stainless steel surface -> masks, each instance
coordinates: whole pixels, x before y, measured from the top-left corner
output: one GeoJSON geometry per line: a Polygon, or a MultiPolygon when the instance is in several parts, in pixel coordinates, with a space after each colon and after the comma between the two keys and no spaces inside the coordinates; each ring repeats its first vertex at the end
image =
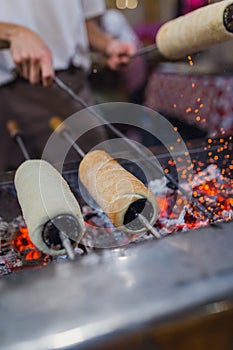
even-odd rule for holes
{"type": "MultiPolygon", "coordinates": [[[[233,222],[214,227],[168,236],[160,240],[155,240],[145,243],[131,244],[123,249],[91,251],[89,255],[81,257],[74,261],[50,265],[39,270],[33,270],[13,274],[0,279],[0,349],[8,350],[47,349],[89,349],[89,345],[102,347],[103,342],[148,329],[150,325],[164,325],[184,314],[191,314],[199,308],[210,310],[207,306],[218,301],[233,299],[233,222]]],[[[77,163],[65,165],[64,176],[77,196],[77,163]]],[[[15,191],[12,182],[14,173],[10,173],[0,177],[0,186],[12,195],[15,191]]],[[[192,150],[192,155],[207,165],[207,152],[202,149],[192,150]]],[[[164,162],[170,159],[168,154],[159,154],[160,161],[164,162]]],[[[13,202],[11,211],[18,215],[13,202]]]]}
{"type": "Polygon", "coordinates": [[[233,234],[233,221],[218,228],[211,227],[142,244],[132,245],[126,249],[106,250],[99,254],[93,253],[76,261],[48,266],[39,271],[33,271],[9,276],[0,280],[0,291],[1,295],[0,304],[1,315],[0,324],[0,347],[5,350],[50,349],[84,349],[90,344],[101,345],[102,341],[110,338],[119,337],[129,332],[147,327],[151,324],[166,323],[174,317],[216,301],[225,300],[233,297],[233,234]]]}

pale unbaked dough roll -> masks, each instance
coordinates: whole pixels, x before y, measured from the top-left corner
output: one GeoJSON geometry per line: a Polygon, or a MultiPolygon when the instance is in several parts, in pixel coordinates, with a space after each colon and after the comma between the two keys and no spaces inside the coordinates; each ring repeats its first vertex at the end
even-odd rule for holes
{"type": "Polygon", "coordinates": [[[233,38],[233,34],[227,30],[224,24],[224,14],[227,7],[233,4],[233,0],[225,0],[218,3],[208,5],[183,16],[179,17],[164,24],[157,33],[156,41],[159,52],[165,57],[171,59],[178,59],[186,56],[192,53],[206,49],[212,45],[226,41],[233,38]]]}
{"type": "Polygon", "coordinates": [[[27,160],[17,170],[15,176],[15,185],[19,201],[23,214],[26,223],[28,228],[30,238],[36,247],[45,253],[51,255],[61,255],[66,253],[64,249],[54,249],[45,244],[43,237],[43,231],[46,223],[57,216],[66,214],[74,216],[77,219],[80,236],[82,236],[84,229],[84,224],[79,205],[66,182],[58,171],[47,162],[43,160],[27,160]]]}
{"type": "Polygon", "coordinates": [[[152,225],[154,224],[157,218],[158,207],[156,199],[152,192],[138,179],[126,170],[108,154],[105,151],[97,150],[87,154],[80,163],[79,172],[79,176],[82,183],[94,199],[110,219],[115,226],[126,232],[134,234],[147,231],[144,226],[140,223],[138,219],[133,219],[131,223],[129,220],[130,216],[134,217],[133,213],[142,211],[142,215],[146,216],[152,225]]]}

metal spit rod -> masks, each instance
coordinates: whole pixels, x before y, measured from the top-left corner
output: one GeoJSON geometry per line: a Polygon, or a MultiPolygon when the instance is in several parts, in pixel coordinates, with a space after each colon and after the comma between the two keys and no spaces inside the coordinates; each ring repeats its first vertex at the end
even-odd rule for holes
{"type": "Polygon", "coordinates": [[[201,51],[214,45],[228,40],[232,40],[233,26],[233,2],[228,0],[217,3],[209,4],[189,13],[166,22],[160,27],[156,35],[156,43],[151,45],[140,48],[132,55],[128,58],[133,58],[147,54],[155,50],[157,61],[165,61],[163,60],[175,61],[193,53],[201,51]],[[191,31],[189,30],[195,26],[195,30],[191,31]],[[206,30],[209,26],[211,30],[206,30]],[[192,41],[192,45],[190,47],[190,41],[192,41]]]}
{"type": "MultiPolygon", "coordinates": [[[[58,133],[66,139],[66,140],[70,145],[70,146],[74,148],[81,157],[82,159],[86,154],[82,149],[76,142],[71,135],[68,128],[65,125],[61,126],[63,121],[58,117],[52,117],[50,121],[50,126],[54,131],[57,127],[58,129],[58,133]]],[[[157,239],[161,238],[161,234],[154,228],[146,217],[141,214],[137,213],[135,213],[136,216],[144,227],[157,239]]]]}
{"type": "Polygon", "coordinates": [[[30,157],[28,152],[25,146],[23,138],[23,134],[18,124],[15,120],[9,120],[7,124],[7,128],[9,133],[11,137],[18,145],[23,155],[26,160],[30,160],[30,157]]]}
{"type": "MultiPolygon", "coordinates": [[[[126,136],[106,120],[103,116],[98,113],[89,105],[81,98],[59,78],[55,75],[54,81],[57,85],[60,88],[64,91],[84,108],[88,108],[89,112],[93,115],[108,128],[117,136],[121,138],[133,149],[141,156],[145,158],[151,165],[155,166],[158,171],[159,171],[161,175],[165,176],[174,186],[176,188],[194,205],[211,221],[213,219],[211,214],[199,201],[194,198],[181,186],[178,183],[171,175],[166,173],[151,159],[143,154],[141,150],[135,143],[131,143],[126,136]]],[[[75,143],[74,139],[72,142],[75,143]]]]}
{"type": "Polygon", "coordinates": [[[67,235],[67,234],[61,231],[59,232],[59,236],[61,240],[63,246],[66,251],[67,254],[70,260],[74,260],[75,259],[75,255],[74,250],[71,244],[70,240],[67,235]]]}
{"type": "MultiPolygon", "coordinates": [[[[10,120],[7,124],[7,128],[11,137],[18,145],[25,159],[26,160],[30,160],[31,158],[24,143],[23,136],[23,134],[19,126],[18,122],[14,120],[10,120]]],[[[63,245],[64,248],[70,260],[74,260],[75,256],[74,250],[68,237],[63,231],[59,232],[59,236],[63,245]]]]}
{"type": "Polygon", "coordinates": [[[152,45],[145,46],[141,48],[138,49],[134,54],[130,56],[131,59],[134,58],[147,54],[156,50],[158,50],[157,45],[155,44],[150,44],[152,45]]]}
{"type": "Polygon", "coordinates": [[[137,216],[137,217],[139,220],[147,229],[156,239],[160,239],[161,237],[161,235],[157,229],[151,225],[151,224],[142,214],[138,213],[137,216]]]}

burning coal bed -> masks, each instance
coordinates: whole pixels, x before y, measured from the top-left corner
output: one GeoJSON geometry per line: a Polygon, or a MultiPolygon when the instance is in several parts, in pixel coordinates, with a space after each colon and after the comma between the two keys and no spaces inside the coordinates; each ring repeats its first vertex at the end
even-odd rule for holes
{"type": "MultiPolygon", "coordinates": [[[[0,276],[27,269],[40,268],[52,262],[60,262],[66,260],[67,256],[52,257],[44,254],[36,248],[30,240],[26,226],[22,216],[18,216],[10,223],[0,220],[0,276]]],[[[205,226],[209,225],[210,221],[183,196],[177,191],[169,187],[165,178],[149,182],[149,187],[156,196],[160,208],[158,218],[155,227],[158,232],[162,237],[179,232],[185,232],[205,226]]],[[[193,197],[206,207],[212,217],[212,222],[218,222],[229,221],[233,219],[233,180],[223,175],[221,170],[216,165],[212,164],[205,169],[194,176],[192,188],[193,197]]],[[[105,215],[101,212],[84,205],[82,211],[85,221],[86,229],[86,233],[81,244],[75,249],[76,256],[82,256],[93,252],[97,252],[100,248],[112,248],[132,244],[138,244],[143,241],[155,239],[149,232],[139,237],[137,236],[129,238],[126,234],[116,229],[105,215]]]]}

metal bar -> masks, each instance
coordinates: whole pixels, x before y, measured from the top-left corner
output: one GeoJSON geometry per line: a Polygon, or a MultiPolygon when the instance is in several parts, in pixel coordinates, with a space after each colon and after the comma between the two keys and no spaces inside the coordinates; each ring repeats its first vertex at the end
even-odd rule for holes
{"type": "Polygon", "coordinates": [[[77,152],[82,158],[85,156],[85,152],[82,149],[76,142],[72,137],[71,134],[66,130],[64,130],[61,132],[64,137],[68,142],[77,152]]]}
{"type": "Polygon", "coordinates": [[[157,51],[159,52],[156,44],[151,44],[153,45],[146,46],[139,49],[132,55],[129,57],[132,59],[137,57],[140,56],[144,55],[156,50],[157,51]]]}
{"type": "Polygon", "coordinates": [[[59,232],[59,236],[62,242],[62,244],[65,249],[68,256],[70,260],[74,260],[75,258],[75,254],[69,238],[68,238],[66,234],[61,231],[59,232]]]}
{"type": "Polygon", "coordinates": [[[145,216],[144,216],[141,214],[137,214],[137,216],[139,220],[156,239],[160,239],[161,237],[161,235],[156,228],[152,226],[145,216]]]}
{"type": "Polygon", "coordinates": [[[23,136],[23,134],[17,121],[15,120],[9,120],[6,125],[6,127],[8,131],[10,136],[18,145],[23,155],[26,160],[29,160],[30,158],[29,154],[24,143],[23,136]]]}
{"type": "MultiPolygon", "coordinates": [[[[77,152],[83,159],[86,153],[82,150],[82,149],[76,142],[71,135],[66,127],[62,127],[59,132],[77,152]]],[[[158,239],[158,238],[162,238],[161,237],[159,233],[142,214],[135,213],[139,219],[140,221],[148,231],[152,233],[152,235],[158,239]]],[[[52,126],[55,131],[57,129],[54,129],[54,123],[52,126]]],[[[56,122],[57,122],[59,118],[57,117],[56,116],[57,120],[56,122]]],[[[60,122],[62,123],[62,119],[60,122]]],[[[101,207],[100,210],[102,211],[101,207]]],[[[58,124],[57,127],[59,126],[58,124]]]]}
{"type": "Polygon", "coordinates": [[[69,95],[84,108],[88,108],[91,113],[101,122],[117,136],[122,139],[133,149],[141,156],[147,160],[151,164],[156,167],[160,174],[166,177],[184,196],[204,214],[209,220],[213,220],[212,213],[209,212],[199,201],[194,198],[181,186],[178,183],[172,176],[162,171],[158,165],[148,157],[143,154],[140,148],[134,143],[129,142],[125,135],[117,129],[111,124],[102,116],[98,113],[72,90],[59,78],[55,75],[54,80],[58,87],[59,87],[69,95]]]}
{"type": "Polygon", "coordinates": [[[22,136],[18,135],[15,138],[15,140],[19,147],[23,155],[26,160],[30,160],[30,157],[28,152],[23,141],[23,140],[22,136]]]}

